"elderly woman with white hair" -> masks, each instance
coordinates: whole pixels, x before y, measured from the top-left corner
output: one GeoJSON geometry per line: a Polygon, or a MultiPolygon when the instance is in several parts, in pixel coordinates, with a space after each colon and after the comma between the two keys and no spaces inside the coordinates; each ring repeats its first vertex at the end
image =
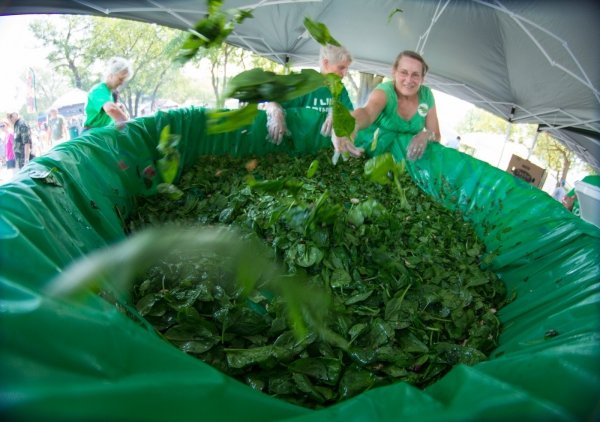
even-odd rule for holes
{"type": "Polygon", "coordinates": [[[86,119],[84,125],[84,130],[112,125],[127,121],[129,117],[124,107],[117,100],[118,88],[131,79],[133,75],[132,65],[129,60],[119,57],[114,57],[109,60],[106,72],[103,81],[93,86],[89,92],[85,109],[86,119]]]}
{"type": "MultiPolygon", "coordinates": [[[[285,120],[284,110],[293,107],[313,109],[322,113],[330,113],[322,126],[321,131],[322,136],[331,136],[332,126],[332,120],[330,111],[332,104],[332,95],[328,87],[323,86],[305,95],[280,104],[273,102],[268,103],[264,106],[267,113],[267,126],[270,140],[278,145],[282,140],[287,131],[285,120]]],[[[343,78],[346,76],[353,58],[349,52],[345,47],[328,44],[321,47],[320,54],[320,72],[323,74],[333,73],[343,78]]],[[[353,110],[353,106],[345,86],[340,96],[340,100],[347,109],[353,110]]]]}

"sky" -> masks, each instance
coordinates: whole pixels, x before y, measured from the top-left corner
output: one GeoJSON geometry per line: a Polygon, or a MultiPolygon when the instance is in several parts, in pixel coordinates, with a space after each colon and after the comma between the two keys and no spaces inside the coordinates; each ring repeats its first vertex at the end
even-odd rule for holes
{"type": "Polygon", "coordinates": [[[35,65],[44,55],[44,51],[29,30],[28,25],[36,17],[30,16],[0,16],[0,43],[2,47],[3,57],[2,66],[0,66],[0,111],[16,111],[22,106],[25,100],[26,87],[21,80],[26,73],[28,68],[35,65]]]}

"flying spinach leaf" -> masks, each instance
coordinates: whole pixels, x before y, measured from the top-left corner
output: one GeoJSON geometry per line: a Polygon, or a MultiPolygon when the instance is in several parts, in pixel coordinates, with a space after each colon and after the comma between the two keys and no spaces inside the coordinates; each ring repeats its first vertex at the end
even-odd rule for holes
{"type": "Polygon", "coordinates": [[[394,15],[398,13],[403,13],[403,10],[399,8],[396,8],[389,13],[388,18],[388,23],[389,23],[394,15]]]}
{"type": "Polygon", "coordinates": [[[317,160],[313,160],[308,168],[306,176],[310,179],[310,178],[314,177],[318,169],[319,163],[319,161],[317,160]]]}
{"type": "Polygon", "coordinates": [[[344,137],[348,137],[353,134],[355,127],[355,120],[348,109],[341,103],[341,96],[344,86],[339,75],[330,73],[325,76],[327,85],[332,95],[333,128],[337,136],[344,137]]]}
{"type": "Polygon", "coordinates": [[[177,148],[180,139],[180,135],[172,134],[170,132],[170,126],[166,125],[161,131],[161,132],[157,149],[162,157],[158,161],[158,168],[165,183],[170,184],[173,182],[177,174],[179,168],[180,154],[177,148]]]}
{"type": "Polygon", "coordinates": [[[330,33],[329,29],[323,23],[311,20],[309,17],[305,17],[304,21],[304,25],[314,40],[315,39],[320,45],[332,44],[330,45],[340,46],[340,44],[330,33]]]}
{"type": "Polygon", "coordinates": [[[239,109],[220,111],[209,110],[206,112],[207,124],[207,134],[214,134],[230,132],[245,126],[252,124],[258,113],[258,109],[256,104],[248,104],[239,109]]]}
{"type": "Polygon", "coordinates": [[[241,101],[250,103],[267,102],[280,102],[287,101],[311,92],[325,84],[324,76],[312,69],[303,69],[298,73],[293,73],[286,75],[280,75],[259,68],[255,68],[238,74],[229,81],[227,89],[226,96],[230,98],[235,98],[241,101]]]}
{"type": "Polygon", "coordinates": [[[225,12],[221,10],[223,4],[223,0],[207,0],[207,17],[197,22],[190,34],[181,46],[176,60],[182,63],[185,63],[194,57],[200,49],[218,48],[225,40],[235,28],[235,24],[241,24],[245,19],[253,17],[251,10],[235,9],[225,12]]]}
{"type": "Polygon", "coordinates": [[[404,161],[397,163],[391,153],[386,153],[370,158],[365,164],[365,176],[370,180],[378,183],[385,184],[392,182],[395,184],[399,194],[400,203],[403,209],[409,207],[406,197],[405,191],[400,182],[400,175],[405,171],[405,167],[404,161]]]}

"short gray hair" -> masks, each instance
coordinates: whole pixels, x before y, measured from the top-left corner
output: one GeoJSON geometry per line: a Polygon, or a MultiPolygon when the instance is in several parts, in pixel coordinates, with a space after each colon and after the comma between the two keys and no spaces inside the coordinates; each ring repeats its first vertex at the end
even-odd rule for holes
{"type": "Polygon", "coordinates": [[[107,79],[110,75],[119,73],[123,71],[127,71],[128,77],[127,75],[126,81],[130,80],[133,76],[133,72],[132,65],[130,61],[122,57],[111,57],[108,61],[105,73],[105,79],[107,79]]]}
{"type": "Polygon", "coordinates": [[[341,46],[337,46],[329,44],[323,45],[320,50],[320,64],[326,59],[331,63],[336,64],[340,63],[344,61],[352,62],[352,57],[349,51],[345,47],[341,46]]]}

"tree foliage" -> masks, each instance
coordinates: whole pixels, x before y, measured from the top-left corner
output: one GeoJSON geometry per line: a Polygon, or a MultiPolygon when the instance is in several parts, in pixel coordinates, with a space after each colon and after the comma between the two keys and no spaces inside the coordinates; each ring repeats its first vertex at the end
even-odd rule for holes
{"type": "Polygon", "coordinates": [[[223,43],[220,48],[201,48],[198,52],[196,56],[192,61],[199,64],[203,60],[207,61],[209,66],[211,87],[212,87],[216,108],[223,108],[225,99],[224,92],[228,78],[228,68],[233,64],[239,65],[243,63],[243,52],[230,45],[223,43]]]}
{"type": "Polygon", "coordinates": [[[41,40],[43,45],[50,48],[47,58],[51,66],[52,70],[67,77],[71,82],[72,86],[85,90],[90,84],[93,77],[89,69],[92,58],[90,51],[87,47],[89,43],[89,34],[93,24],[92,17],[64,15],[57,19],[40,19],[31,23],[30,28],[37,39],[41,40]]]}
{"type": "Polygon", "coordinates": [[[219,49],[201,49],[191,62],[199,64],[203,61],[207,63],[209,68],[211,84],[215,101],[215,108],[223,108],[226,99],[225,94],[229,80],[239,72],[254,68],[258,68],[280,74],[286,73],[286,67],[273,61],[238,47],[223,43],[219,49]]]}
{"type": "MultiPolygon", "coordinates": [[[[56,72],[51,68],[39,65],[32,68],[35,75],[35,86],[36,108],[36,112],[40,112],[48,110],[57,97],[67,91],[69,86],[71,86],[71,80],[65,75],[59,72],[56,72]]],[[[38,116],[33,115],[28,117],[32,120],[38,116]]]]}
{"type": "Polygon", "coordinates": [[[113,56],[121,56],[131,60],[133,64],[134,76],[126,85],[123,90],[122,97],[132,116],[137,116],[143,101],[147,98],[153,103],[162,89],[174,81],[180,67],[174,60],[185,34],[181,31],[170,29],[162,26],[118,19],[93,18],[94,23],[88,47],[89,51],[94,52],[97,59],[104,61],[113,56]]]}
{"type": "Polygon", "coordinates": [[[465,115],[462,120],[457,126],[457,131],[460,133],[468,133],[481,132],[499,134],[506,134],[508,127],[508,122],[503,119],[498,117],[479,108],[476,107],[469,110],[465,115]]]}
{"type": "Polygon", "coordinates": [[[574,153],[561,143],[546,133],[540,133],[533,152],[544,162],[545,162],[548,168],[552,170],[557,181],[565,180],[572,163],[576,158],[574,153]]]}

